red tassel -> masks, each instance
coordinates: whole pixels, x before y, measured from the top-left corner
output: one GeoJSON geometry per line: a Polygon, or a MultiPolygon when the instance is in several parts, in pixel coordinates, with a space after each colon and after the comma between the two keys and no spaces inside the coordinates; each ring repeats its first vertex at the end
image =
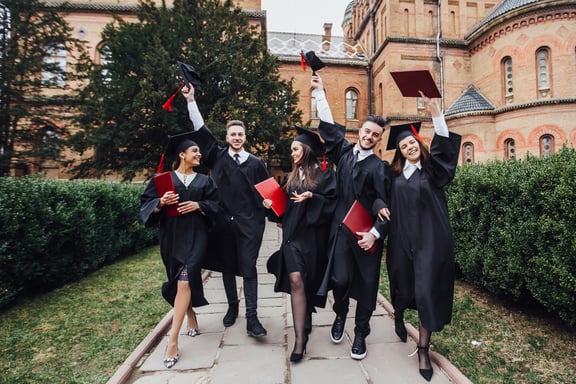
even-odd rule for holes
{"type": "Polygon", "coordinates": [[[321,171],[324,172],[327,168],[327,161],[326,156],[324,153],[322,157],[321,171]]]}
{"type": "Polygon", "coordinates": [[[421,142],[422,140],[415,128],[412,124],[410,126],[413,133],[415,137],[419,139],[421,142]]]}
{"type": "Polygon", "coordinates": [[[172,109],[172,104],[174,100],[178,93],[179,93],[180,89],[177,90],[177,91],[172,94],[162,106],[162,109],[167,111],[172,112],[173,108],[172,109]]]}
{"type": "Polygon", "coordinates": [[[306,71],[306,66],[307,62],[305,58],[304,54],[301,50],[300,55],[300,59],[302,70],[306,71]]]}
{"type": "Polygon", "coordinates": [[[162,173],[164,168],[164,164],[165,154],[162,154],[160,162],[157,168],[156,173],[162,173]]]}

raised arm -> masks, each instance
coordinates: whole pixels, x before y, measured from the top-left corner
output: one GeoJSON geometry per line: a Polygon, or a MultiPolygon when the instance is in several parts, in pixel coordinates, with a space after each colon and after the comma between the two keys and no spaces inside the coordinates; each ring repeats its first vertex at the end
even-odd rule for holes
{"type": "Polygon", "coordinates": [[[199,130],[205,124],[202,116],[200,112],[197,104],[195,100],[194,88],[191,86],[188,87],[184,86],[181,91],[187,101],[187,106],[189,114],[189,117],[193,124],[195,131],[199,130]]]}

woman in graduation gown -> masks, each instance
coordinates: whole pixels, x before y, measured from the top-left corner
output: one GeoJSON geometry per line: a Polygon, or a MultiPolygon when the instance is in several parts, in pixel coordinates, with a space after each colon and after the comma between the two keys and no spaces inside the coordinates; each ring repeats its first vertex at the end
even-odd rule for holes
{"type": "MultiPolygon", "coordinates": [[[[291,144],[291,154],[293,161],[293,168],[283,188],[289,197],[284,215],[280,218],[283,237],[280,250],[270,257],[267,264],[268,271],[276,276],[275,291],[290,293],[295,336],[295,345],[289,361],[296,362],[301,360],[306,349],[308,334],[311,330],[311,315],[315,310],[315,306],[325,307],[326,297],[316,295],[326,268],[329,227],[336,201],[336,178],[333,170],[318,162],[316,154],[321,150],[322,144],[318,135],[311,131],[297,127],[299,134],[291,144]]],[[[271,208],[273,201],[265,199],[262,204],[267,208],[271,208]]]]}
{"type": "Polygon", "coordinates": [[[437,102],[421,94],[431,113],[435,131],[429,150],[417,133],[420,123],[392,126],[387,149],[396,149],[391,166],[393,178],[391,188],[390,225],[386,259],[390,285],[390,293],[395,312],[395,331],[402,341],[406,341],[407,334],[403,319],[404,310],[408,308],[417,309],[419,320],[419,338],[418,347],[419,369],[422,376],[429,381],[433,373],[428,352],[432,332],[438,332],[451,321],[454,285],[454,264],[453,241],[444,187],[454,178],[457,166],[461,139],[459,135],[449,132],[437,102]]]}
{"type": "Polygon", "coordinates": [[[208,233],[219,211],[216,185],[210,177],[196,172],[192,169],[200,164],[201,153],[197,144],[188,138],[188,133],[171,137],[166,152],[166,156],[177,155],[170,174],[175,190],[159,196],[154,178],[149,182],[141,196],[141,218],[146,226],[158,225],[161,258],[165,267],[168,281],[162,285],[162,295],[174,308],[173,319],[164,361],[166,367],[171,368],[179,359],[178,343],[178,335],[185,316],[188,315],[188,324],[187,335],[195,337],[198,333],[198,326],[193,308],[209,304],[204,297],[201,273],[201,267],[207,253],[208,233]],[[168,206],[178,205],[174,216],[168,214],[168,206]]]}

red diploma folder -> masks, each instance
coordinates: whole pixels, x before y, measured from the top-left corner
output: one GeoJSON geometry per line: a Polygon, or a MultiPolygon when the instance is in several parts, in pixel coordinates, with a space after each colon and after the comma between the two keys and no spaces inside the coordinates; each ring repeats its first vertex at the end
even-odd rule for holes
{"type": "Polygon", "coordinates": [[[392,71],[390,73],[404,97],[421,97],[418,91],[422,91],[424,95],[430,98],[441,98],[441,95],[430,73],[427,69],[422,70],[392,71]]]}
{"type": "Polygon", "coordinates": [[[253,186],[259,192],[263,199],[268,199],[272,200],[272,206],[271,208],[278,217],[282,216],[284,214],[287,202],[287,195],[274,178],[271,177],[253,186]]]}
{"type": "MultiPolygon", "coordinates": [[[[361,238],[355,234],[357,232],[369,232],[374,225],[375,221],[374,217],[356,200],[355,200],[342,222],[357,238],[361,238]]],[[[371,254],[375,252],[376,241],[369,251],[371,254]]]]}
{"type": "MultiPolygon", "coordinates": [[[[154,180],[158,196],[161,197],[167,192],[170,191],[175,192],[174,185],[172,179],[172,175],[170,171],[167,171],[154,176],[154,180]]],[[[165,212],[167,216],[178,216],[181,214],[177,209],[179,204],[173,204],[165,206],[165,212]]]]}

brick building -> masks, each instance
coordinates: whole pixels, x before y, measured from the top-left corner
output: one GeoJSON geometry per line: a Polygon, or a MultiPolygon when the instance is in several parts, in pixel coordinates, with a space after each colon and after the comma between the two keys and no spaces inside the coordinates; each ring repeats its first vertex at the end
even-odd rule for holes
{"type": "MultiPolygon", "coordinates": [[[[419,99],[402,97],[390,75],[391,71],[419,68],[429,70],[443,96],[443,104],[449,128],[463,136],[461,164],[535,156],[548,156],[565,144],[573,146],[576,139],[576,0],[354,0],[342,11],[344,36],[332,36],[332,24],[324,24],[324,35],[313,35],[267,30],[265,13],[259,0],[236,0],[236,4],[246,12],[252,23],[260,25],[267,38],[269,49],[281,62],[280,72],[283,79],[294,79],[294,88],[300,91],[299,107],[303,112],[304,121],[315,127],[318,123],[310,88],[310,69],[302,71],[298,52],[312,50],[328,65],[321,73],[335,120],[351,128],[348,133],[351,137],[368,114],[378,114],[390,118],[393,124],[423,120],[421,135],[430,140],[433,130],[419,99]]],[[[138,0],[70,0],[73,9],[67,17],[77,34],[88,41],[93,59],[99,63],[96,48],[101,44],[99,31],[111,20],[111,12],[119,13],[129,21],[138,0]]],[[[382,158],[390,159],[392,154],[384,150],[387,132],[377,151],[382,158]]],[[[61,172],[55,172],[53,177],[67,177],[61,172]]],[[[56,6],[62,2],[52,0],[47,3],[56,6]]]]}

